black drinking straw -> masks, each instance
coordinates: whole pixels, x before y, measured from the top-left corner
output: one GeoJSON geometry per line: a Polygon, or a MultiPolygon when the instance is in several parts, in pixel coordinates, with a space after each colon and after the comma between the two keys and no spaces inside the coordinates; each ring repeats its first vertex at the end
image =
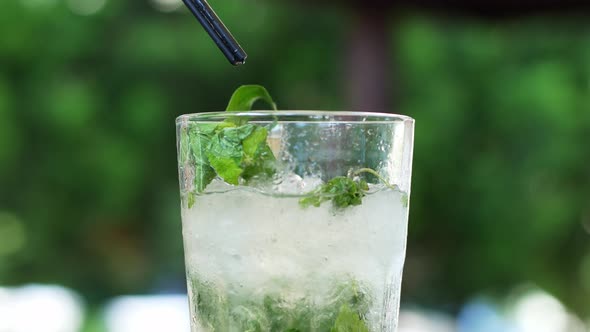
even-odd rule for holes
{"type": "Polygon", "coordinates": [[[244,63],[247,57],[247,55],[230,33],[222,22],[205,0],[182,0],[185,4],[202,25],[218,47],[230,62],[232,64],[237,66],[244,63]]]}

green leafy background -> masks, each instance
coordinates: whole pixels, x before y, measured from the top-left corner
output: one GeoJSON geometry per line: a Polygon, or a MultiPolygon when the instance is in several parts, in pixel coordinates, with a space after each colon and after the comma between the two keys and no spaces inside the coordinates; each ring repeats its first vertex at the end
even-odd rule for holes
{"type": "MultiPolygon", "coordinates": [[[[347,109],[341,53],[346,51],[351,18],[348,12],[333,7],[317,8],[289,2],[249,1],[246,16],[242,0],[211,1],[249,54],[248,64],[237,69],[229,65],[187,10],[165,11],[155,1],[108,1],[97,13],[85,16],[72,11],[74,1],[7,0],[0,11],[0,285],[17,285],[33,282],[61,284],[79,291],[91,306],[115,295],[184,289],[174,118],[182,113],[223,110],[233,90],[241,84],[256,83],[267,87],[282,109],[347,109]]],[[[586,19],[573,17],[532,17],[497,22],[405,12],[393,16],[389,27],[394,65],[390,70],[398,83],[394,111],[417,119],[408,254],[402,300],[454,313],[465,300],[477,294],[503,297],[518,285],[532,282],[557,297],[580,316],[590,316],[590,33],[586,19]]]]}

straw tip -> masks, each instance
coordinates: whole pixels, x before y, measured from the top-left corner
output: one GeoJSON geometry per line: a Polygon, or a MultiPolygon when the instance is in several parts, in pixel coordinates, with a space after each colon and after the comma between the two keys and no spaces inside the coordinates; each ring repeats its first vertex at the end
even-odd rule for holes
{"type": "Polygon", "coordinates": [[[232,61],[229,61],[235,66],[239,66],[245,64],[247,56],[243,55],[245,56],[239,57],[234,57],[232,61]]]}

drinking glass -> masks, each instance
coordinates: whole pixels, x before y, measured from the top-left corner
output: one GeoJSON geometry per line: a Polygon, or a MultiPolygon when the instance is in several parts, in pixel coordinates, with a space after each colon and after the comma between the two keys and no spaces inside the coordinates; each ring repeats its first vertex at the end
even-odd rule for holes
{"type": "Polygon", "coordinates": [[[414,120],[406,116],[381,113],[309,111],[250,111],[246,112],[218,112],[182,115],[176,120],[183,236],[192,331],[240,332],[249,331],[305,332],[396,331],[400,297],[400,289],[406,246],[413,145],[414,120]],[[258,129],[267,135],[255,154],[246,141],[258,129]],[[228,166],[223,160],[242,170],[236,182],[228,183],[228,166]]]}

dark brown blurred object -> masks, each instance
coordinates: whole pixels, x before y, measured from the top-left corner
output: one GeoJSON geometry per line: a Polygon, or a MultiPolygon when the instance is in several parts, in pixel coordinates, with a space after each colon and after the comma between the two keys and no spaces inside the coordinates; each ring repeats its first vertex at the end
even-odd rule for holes
{"type": "Polygon", "coordinates": [[[383,12],[375,12],[370,11],[360,11],[354,16],[348,35],[349,36],[346,63],[347,93],[350,110],[364,111],[387,112],[391,110],[389,103],[392,98],[389,94],[393,91],[392,87],[391,72],[392,64],[390,50],[390,31],[388,27],[388,15],[383,12]]]}

